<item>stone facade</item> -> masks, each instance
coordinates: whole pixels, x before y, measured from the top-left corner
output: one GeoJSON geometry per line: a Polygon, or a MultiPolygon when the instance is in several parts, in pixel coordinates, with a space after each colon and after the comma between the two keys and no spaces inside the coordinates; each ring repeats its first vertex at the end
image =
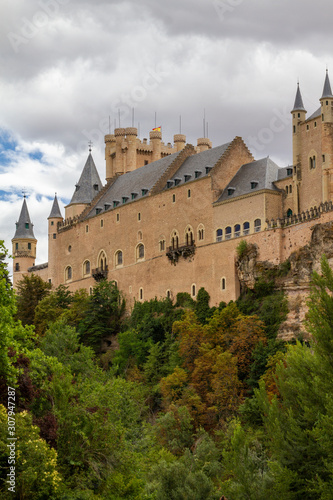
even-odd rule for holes
{"type": "MultiPolygon", "coordinates": [[[[83,288],[90,290],[100,278],[115,280],[131,306],[135,301],[167,296],[175,297],[178,292],[189,292],[194,298],[200,287],[205,287],[211,297],[211,305],[237,298],[240,287],[235,263],[237,247],[242,238],[258,248],[258,259],[277,265],[310,241],[314,219],[333,220],[332,202],[333,198],[333,101],[327,75],[319,109],[307,119],[299,88],[292,113],[293,165],[280,168],[269,159],[255,160],[240,137],[236,137],[227,144],[213,148],[208,138],[199,138],[196,146],[186,145],[186,138],[181,134],[174,135],[174,145],[163,143],[161,131],[156,129],[150,133],[150,143],[138,140],[136,128],[116,129],[114,134],[105,136],[106,184],[102,188],[90,154],[70,204],[66,208],[65,220],[53,206],[49,219],[49,262],[41,266],[26,265],[25,272],[39,274],[55,286],[64,283],[72,290],[83,288]]],[[[19,275],[15,270],[15,263],[20,256],[14,252],[14,285],[22,275],[22,265],[19,275]]],[[[13,246],[18,242],[13,238],[13,246]]]]}

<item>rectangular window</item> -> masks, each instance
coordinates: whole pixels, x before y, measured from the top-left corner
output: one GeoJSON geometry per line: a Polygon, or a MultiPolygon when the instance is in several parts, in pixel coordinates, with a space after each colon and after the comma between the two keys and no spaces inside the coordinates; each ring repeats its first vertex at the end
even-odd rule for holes
{"type": "Polygon", "coordinates": [[[191,196],[191,191],[192,190],[188,189],[188,192],[187,195],[189,199],[191,196]]]}
{"type": "Polygon", "coordinates": [[[141,221],[141,213],[138,213],[138,221],[141,221]]]}
{"type": "Polygon", "coordinates": [[[325,162],[325,154],[323,154],[322,157],[322,162],[325,162]]]}
{"type": "Polygon", "coordinates": [[[55,225],[54,224],[54,221],[51,221],[51,226],[55,225]]]}
{"type": "Polygon", "coordinates": [[[87,234],[89,230],[89,226],[87,225],[86,225],[86,232],[87,234]]]}
{"type": "Polygon", "coordinates": [[[100,225],[101,228],[104,227],[104,220],[102,219],[101,218],[100,225]]]}
{"type": "Polygon", "coordinates": [[[56,233],[53,233],[53,239],[56,239],[56,233]]]}
{"type": "Polygon", "coordinates": [[[119,212],[116,216],[116,221],[119,222],[120,220],[120,216],[119,212]]]}
{"type": "Polygon", "coordinates": [[[31,243],[28,243],[28,250],[31,250],[31,243]]]}

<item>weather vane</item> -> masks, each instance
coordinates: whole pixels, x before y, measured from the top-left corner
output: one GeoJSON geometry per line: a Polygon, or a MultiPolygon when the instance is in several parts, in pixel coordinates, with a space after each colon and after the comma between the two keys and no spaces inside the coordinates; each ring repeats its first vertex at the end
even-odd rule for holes
{"type": "Polygon", "coordinates": [[[22,190],[22,195],[23,193],[24,198],[26,198],[26,189],[25,186],[22,190]]]}
{"type": "Polygon", "coordinates": [[[89,141],[88,146],[89,144],[89,152],[93,151],[92,150],[92,148],[93,144],[92,141],[89,141]]]}

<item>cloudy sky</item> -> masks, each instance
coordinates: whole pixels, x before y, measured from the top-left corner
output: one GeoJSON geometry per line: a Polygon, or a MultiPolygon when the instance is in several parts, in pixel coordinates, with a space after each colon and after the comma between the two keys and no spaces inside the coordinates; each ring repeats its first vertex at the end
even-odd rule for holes
{"type": "Polygon", "coordinates": [[[103,182],[105,175],[103,135],[118,125],[131,127],[134,108],[134,125],[139,127],[141,138],[148,137],[157,116],[157,126],[162,125],[163,141],[172,142],[174,134],[179,132],[179,121],[189,143],[196,144],[197,137],[203,137],[203,117],[205,113],[209,137],[215,146],[232,140],[236,135],[242,136],[257,159],[268,155],[282,167],[292,162],[290,114],[299,78],[304,103],[309,115],[318,108],[327,66],[333,83],[333,36],[332,23],[333,5],[331,0],[183,0],[28,0],[11,0],[1,12],[0,25],[0,86],[1,98],[0,121],[0,235],[9,249],[22,203],[22,191],[27,192],[29,209],[38,243],[38,264],[47,261],[47,218],[56,191],[62,208],[70,199],[88,153],[88,140],[93,141],[93,156],[103,182]]]}

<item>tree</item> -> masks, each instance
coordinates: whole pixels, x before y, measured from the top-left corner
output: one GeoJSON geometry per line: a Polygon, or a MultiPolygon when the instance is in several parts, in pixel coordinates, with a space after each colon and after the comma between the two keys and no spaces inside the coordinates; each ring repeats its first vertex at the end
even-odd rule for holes
{"type": "Polygon", "coordinates": [[[203,287],[199,289],[195,305],[195,312],[198,319],[202,324],[205,324],[210,316],[211,316],[211,310],[209,306],[210,295],[209,294],[203,287]]]}
{"type": "Polygon", "coordinates": [[[39,302],[50,293],[52,286],[50,283],[44,281],[39,276],[32,273],[30,276],[24,276],[17,284],[17,318],[22,321],[22,325],[30,325],[34,324],[35,310],[39,302]]]}

